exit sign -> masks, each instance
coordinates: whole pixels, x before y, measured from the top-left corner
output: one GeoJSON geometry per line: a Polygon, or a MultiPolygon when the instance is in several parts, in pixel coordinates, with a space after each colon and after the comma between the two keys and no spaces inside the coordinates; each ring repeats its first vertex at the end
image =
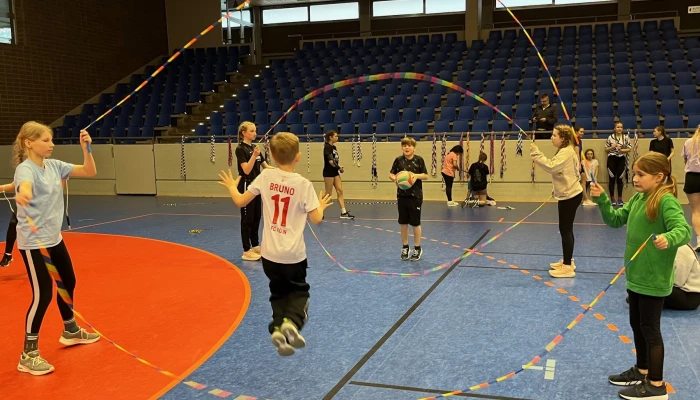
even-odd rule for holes
{"type": "Polygon", "coordinates": [[[688,13],[691,14],[700,13],[700,6],[689,6],[688,9],[688,13]]]}

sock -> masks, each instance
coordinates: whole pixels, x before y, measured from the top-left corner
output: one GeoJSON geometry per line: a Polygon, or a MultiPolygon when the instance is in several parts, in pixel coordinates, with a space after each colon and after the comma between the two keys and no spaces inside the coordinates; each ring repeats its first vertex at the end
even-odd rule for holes
{"type": "Polygon", "coordinates": [[[79,331],[80,330],[75,321],[75,318],[72,318],[72,319],[68,321],[64,321],[65,331],[66,331],[70,333],[75,333],[79,331]]]}
{"type": "Polygon", "coordinates": [[[25,353],[30,353],[30,352],[38,350],[38,333],[25,333],[24,352],[25,353]]]}
{"type": "Polygon", "coordinates": [[[407,243],[405,246],[404,244],[402,248],[405,249],[409,249],[409,245],[407,243]]]}
{"type": "Polygon", "coordinates": [[[342,208],[341,211],[342,214],[345,214],[347,212],[345,208],[342,208]]]}
{"type": "Polygon", "coordinates": [[[414,249],[418,251],[419,250],[421,250],[421,246],[414,246],[414,249]]]}

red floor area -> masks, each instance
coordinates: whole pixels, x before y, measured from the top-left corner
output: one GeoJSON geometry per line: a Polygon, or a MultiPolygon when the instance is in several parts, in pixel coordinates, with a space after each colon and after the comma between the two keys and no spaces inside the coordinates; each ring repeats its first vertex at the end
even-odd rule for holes
{"type": "MultiPolygon", "coordinates": [[[[250,289],[247,280],[241,271],[224,259],[197,249],[161,241],[123,236],[80,233],[64,233],[64,238],[72,258],[77,277],[75,308],[95,327],[124,348],[154,364],[179,376],[186,374],[198,367],[230,336],[244,316],[250,300],[250,289]]],[[[161,393],[175,383],[172,379],[141,363],[104,340],[91,345],[64,347],[58,341],[62,328],[61,318],[54,300],[46,314],[39,341],[42,356],[55,366],[56,370],[48,375],[36,377],[16,371],[18,358],[22,350],[26,311],[31,301],[31,290],[20,254],[15,250],[13,263],[7,268],[0,268],[0,296],[4,303],[0,319],[0,328],[3,332],[0,344],[0,398],[64,399],[145,399],[161,393]]]]}

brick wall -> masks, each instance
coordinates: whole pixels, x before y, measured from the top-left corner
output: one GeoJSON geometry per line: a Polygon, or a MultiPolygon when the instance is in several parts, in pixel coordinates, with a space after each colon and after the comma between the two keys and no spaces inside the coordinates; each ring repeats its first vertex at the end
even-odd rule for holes
{"type": "Polygon", "coordinates": [[[92,0],[60,0],[54,1],[14,0],[16,19],[16,45],[0,45],[0,143],[6,143],[15,137],[20,126],[28,120],[37,120],[48,124],[120,80],[158,56],[167,54],[168,48],[164,0],[124,0],[114,1],[92,0]]]}

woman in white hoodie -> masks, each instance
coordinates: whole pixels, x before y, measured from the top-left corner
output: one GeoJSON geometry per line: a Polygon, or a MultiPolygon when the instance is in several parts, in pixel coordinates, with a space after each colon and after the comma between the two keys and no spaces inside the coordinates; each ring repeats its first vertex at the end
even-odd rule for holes
{"type": "Polygon", "coordinates": [[[583,190],[579,182],[580,178],[580,161],[574,147],[575,141],[573,129],[566,125],[559,125],[554,128],[552,136],[552,143],[557,150],[556,154],[551,160],[546,158],[532,141],[531,146],[531,156],[534,162],[551,175],[554,188],[554,196],[558,201],[559,229],[562,240],[563,258],[558,262],[550,264],[552,269],[548,273],[554,278],[570,278],[575,276],[573,260],[574,240],[573,225],[577,209],[581,203],[583,195],[583,190]]]}
{"type": "Polygon", "coordinates": [[[692,246],[690,244],[679,247],[674,262],[675,278],[674,285],[671,295],[665,298],[664,307],[668,309],[683,310],[696,310],[700,305],[700,262],[697,255],[692,246]]]}

